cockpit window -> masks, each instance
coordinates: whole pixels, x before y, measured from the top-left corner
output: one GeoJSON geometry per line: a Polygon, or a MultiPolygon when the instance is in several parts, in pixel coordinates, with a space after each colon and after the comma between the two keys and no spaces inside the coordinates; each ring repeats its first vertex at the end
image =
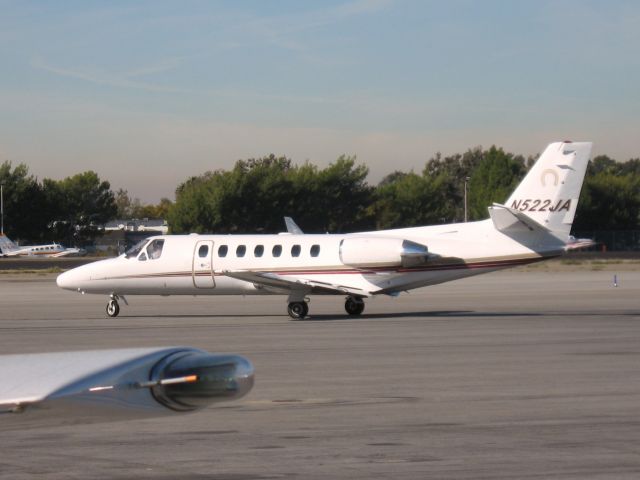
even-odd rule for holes
{"type": "Polygon", "coordinates": [[[152,260],[160,258],[163,249],[164,241],[163,239],[156,239],[149,244],[146,249],[147,255],[150,260],[152,260]]]}
{"type": "Polygon", "coordinates": [[[136,244],[128,250],[125,253],[125,257],[128,258],[133,258],[137,256],[142,250],[143,248],[146,244],[148,240],[144,239],[136,244]]]}

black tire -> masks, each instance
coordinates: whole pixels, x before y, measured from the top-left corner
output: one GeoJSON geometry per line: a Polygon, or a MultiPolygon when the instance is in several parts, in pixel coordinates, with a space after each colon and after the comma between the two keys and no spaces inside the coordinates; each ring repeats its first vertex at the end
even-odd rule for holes
{"type": "Polygon", "coordinates": [[[352,297],[348,297],[345,302],[345,311],[350,315],[354,316],[359,315],[364,311],[365,305],[364,301],[360,298],[352,297]]]}
{"type": "Polygon", "coordinates": [[[288,304],[288,313],[291,318],[296,319],[302,319],[307,316],[309,308],[306,302],[292,302],[288,304]]]}
{"type": "Polygon", "coordinates": [[[106,308],[106,312],[108,316],[113,318],[118,316],[120,310],[118,302],[114,300],[110,300],[107,305],[106,308]]]}

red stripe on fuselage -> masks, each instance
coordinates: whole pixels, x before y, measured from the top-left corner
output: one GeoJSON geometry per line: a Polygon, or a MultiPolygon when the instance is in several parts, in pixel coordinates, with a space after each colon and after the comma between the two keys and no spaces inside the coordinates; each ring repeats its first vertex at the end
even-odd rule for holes
{"type": "MultiPolygon", "coordinates": [[[[518,259],[489,261],[481,262],[453,264],[427,265],[419,267],[403,268],[378,267],[365,269],[357,269],[346,267],[341,269],[285,270],[248,270],[252,273],[271,273],[279,275],[288,276],[321,275],[350,275],[357,274],[364,275],[382,273],[417,273],[421,272],[489,268],[497,268],[524,265],[556,257],[548,257],[524,258],[518,259]]],[[[156,273],[111,277],[105,278],[105,280],[126,279],[157,278],[160,277],[179,277],[208,276],[212,275],[211,271],[207,270],[205,271],[189,271],[156,273]]],[[[227,276],[223,272],[214,272],[212,276],[227,276]]]]}

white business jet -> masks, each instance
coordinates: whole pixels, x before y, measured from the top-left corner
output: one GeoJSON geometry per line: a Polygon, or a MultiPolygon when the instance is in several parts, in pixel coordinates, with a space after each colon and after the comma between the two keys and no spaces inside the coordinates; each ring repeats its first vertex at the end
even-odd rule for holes
{"type": "Polygon", "coordinates": [[[0,427],[4,430],[14,428],[24,429],[83,423],[105,422],[173,415],[198,410],[212,403],[241,398],[252,389],[254,378],[253,366],[246,358],[236,355],[213,354],[189,347],[163,347],[157,348],[145,348],[8,355],[0,355],[0,427]]]}
{"type": "Polygon", "coordinates": [[[27,256],[32,257],[59,257],[83,254],[82,250],[75,248],[66,248],[57,243],[26,246],[18,246],[5,235],[0,233],[0,256],[9,257],[23,257],[27,256]]]}
{"type": "Polygon", "coordinates": [[[82,266],[61,274],[56,280],[59,287],[84,293],[106,294],[110,296],[106,311],[111,318],[119,314],[119,299],[126,301],[125,295],[254,295],[275,294],[288,296],[288,314],[295,319],[308,315],[308,296],[316,294],[346,295],[345,310],[350,315],[362,314],[365,298],[375,295],[396,295],[404,291],[555,257],[577,245],[570,232],[591,150],[591,143],[566,142],[551,143],[504,205],[494,204],[489,207],[490,218],[482,221],[348,234],[305,235],[293,222],[287,223],[290,233],[274,235],[166,235],[153,237],[140,243],[119,257],[82,266]]]}

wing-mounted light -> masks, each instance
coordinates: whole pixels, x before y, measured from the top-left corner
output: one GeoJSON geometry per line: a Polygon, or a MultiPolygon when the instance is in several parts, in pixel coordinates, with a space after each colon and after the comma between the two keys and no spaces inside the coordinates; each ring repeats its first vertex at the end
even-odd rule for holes
{"type": "Polygon", "coordinates": [[[203,352],[189,352],[170,355],[155,365],[151,373],[151,380],[147,383],[140,386],[151,385],[151,392],[157,401],[168,408],[178,411],[188,411],[197,409],[216,402],[239,399],[248,393],[253,385],[253,367],[247,359],[234,355],[214,355],[203,352]]]}
{"type": "Polygon", "coordinates": [[[429,254],[427,246],[406,239],[369,236],[355,236],[343,239],[340,244],[340,259],[344,264],[357,268],[394,267],[413,267],[425,264],[428,260],[429,254]]]}

